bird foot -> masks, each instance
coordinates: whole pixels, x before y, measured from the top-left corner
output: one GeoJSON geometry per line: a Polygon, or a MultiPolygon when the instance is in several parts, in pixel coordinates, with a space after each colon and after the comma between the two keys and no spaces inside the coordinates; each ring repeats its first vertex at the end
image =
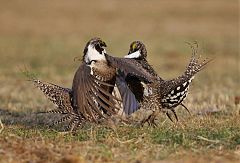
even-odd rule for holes
{"type": "Polygon", "coordinates": [[[148,121],[148,123],[150,126],[157,127],[158,126],[156,122],[155,123],[156,117],[157,116],[154,116],[150,115],[150,117],[148,121]]]}
{"type": "Polygon", "coordinates": [[[147,117],[149,118],[144,119],[140,122],[141,126],[145,126],[143,125],[147,122],[149,126],[157,127],[158,126],[156,122],[155,122],[157,114],[155,112],[153,113],[152,114],[147,117]]]}

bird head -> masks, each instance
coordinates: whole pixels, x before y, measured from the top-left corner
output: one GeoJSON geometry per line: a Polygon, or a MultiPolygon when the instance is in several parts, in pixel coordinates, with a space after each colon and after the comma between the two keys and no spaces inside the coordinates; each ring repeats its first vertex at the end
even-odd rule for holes
{"type": "Polygon", "coordinates": [[[104,60],[106,60],[105,55],[106,52],[105,47],[107,47],[106,43],[99,38],[91,38],[93,39],[89,40],[84,49],[83,53],[84,53],[83,57],[83,61],[88,64],[89,64],[93,61],[104,60]]]}
{"type": "Polygon", "coordinates": [[[124,57],[124,58],[128,58],[141,59],[146,59],[147,55],[147,51],[145,45],[140,41],[135,41],[130,44],[130,48],[128,53],[129,54],[124,57]]]}

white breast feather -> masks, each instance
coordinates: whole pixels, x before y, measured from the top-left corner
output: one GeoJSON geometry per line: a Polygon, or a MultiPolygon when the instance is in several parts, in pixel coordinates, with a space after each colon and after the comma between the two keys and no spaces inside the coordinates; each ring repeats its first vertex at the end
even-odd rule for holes
{"type": "Polygon", "coordinates": [[[94,47],[90,45],[89,47],[88,45],[88,50],[86,55],[85,58],[86,63],[87,62],[91,62],[93,60],[99,61],[100,60],[106,60],[104,53],[105,53],[105,48],[104,51],[102,53],[104,54],[100,54],[94,47]]]}
{"type": "Polygon", "coordinates": [[[128,55],[124,56],[124,58],[139,58],[141,55],[140,51],[137,51],[128,55]]]}

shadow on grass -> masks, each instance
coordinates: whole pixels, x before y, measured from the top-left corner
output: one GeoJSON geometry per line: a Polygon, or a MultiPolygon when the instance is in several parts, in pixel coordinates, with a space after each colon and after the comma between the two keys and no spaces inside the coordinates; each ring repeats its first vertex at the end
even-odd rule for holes
{"type": "Polygon", "coordinates": [[[52,126],[51,126],[54,122],[61,118],[62,116],[56,114],[42,113],[26,112],[22,112],[10,111],[6,109],[0,108],[0,119],[1,119],[3,124],[7,126],[14,125],[25,126],[23,127],[30,128],[50,128],[58,130],[61,129],[58,127],[62,125],[52,126]]]}

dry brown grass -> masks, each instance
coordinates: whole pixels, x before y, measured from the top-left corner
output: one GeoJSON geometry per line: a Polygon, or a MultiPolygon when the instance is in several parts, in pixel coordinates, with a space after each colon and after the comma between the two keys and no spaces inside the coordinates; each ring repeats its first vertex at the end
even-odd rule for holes
{"type": "Polygon", "coordinates": [[[104,161],[109,162],[159,162],[238,162],[240,157],[240,106],[234,104],[234,97],[240,95],[239,82],[240,78],[239,37],[239,16],[238,1],[212,0],[195,1],[191,0],[177,1],[160,1],[156,0],[150,1],[141,0],[137,1],[129,1],[105,0],[93,2],[72,0],[72,1],[55,0],[51,1],[15,0],[11,1],[1,1],[0,11],[0,118],[5,126],[0,135],[0,162],[55,162],[60,160],[64,162],[86,162],[91,161],[100,162],[104,161]],[[30,83],[26,82],[19,69],[25,65],[38,74],[40,78],[67,87],[71,87],[72,77],[79,63],[73,62],[73,58],[82,55],[82,50],[88,40],[96,35],[106,40],[108,47],[108,52],[120,56],[126,54],[130,43],[134,40],[142,40],[147,46],[149,54],[149,61],[163,78],[171,78],[182,73],[192,51],[184,42],[198,40],[200,47],[200,51],[204,57],[214,58],[213,62],[195,78],[189,97],[185,103],[191,111],[193,116],[187,115],[181,108],[177,110],[181,118],[179,124],[172,124],[162,115],[159,121],[159,127],[154,129],[150,127],[137,128],[124,126],[117,127],[115,131],[101,126],[87,126],[75,135],[64,135],[46,127],[55,118],[50,115],[37,115],[33,112],[54,108],[30,83]]]}

